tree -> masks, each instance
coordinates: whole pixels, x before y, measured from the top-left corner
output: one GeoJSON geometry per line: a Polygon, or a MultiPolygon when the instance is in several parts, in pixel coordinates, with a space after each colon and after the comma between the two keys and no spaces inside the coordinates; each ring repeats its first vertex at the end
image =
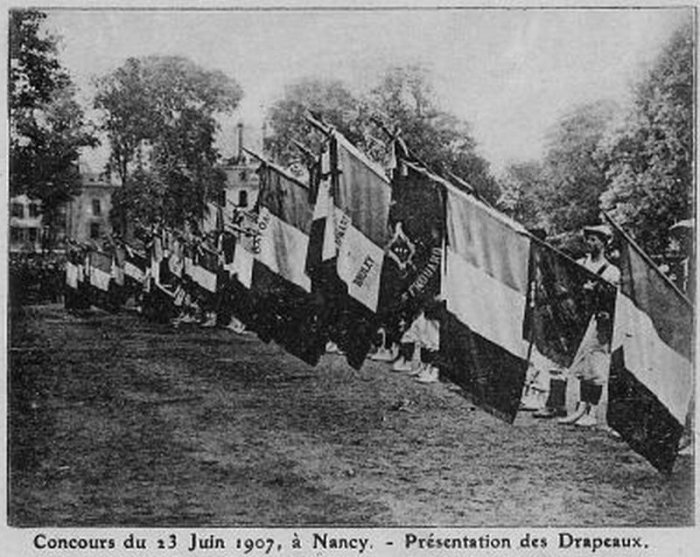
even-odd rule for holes
{"type": "MultiPolygon", "coordinates": [[[[209,71],[182,57],[151,56],[143,58],[130,58],[118,69],[97,81],[98,92],[95,98],[95,107],[103,111],[102,127],[110,142],[110,158],[108,169],[117,172],[124,190],[116,197],[114,220],[124,231],[129,210],[137,210],[144,195],[162,190],[162,197],[152,200],[159,209],[158,220],[172,227],[181,227],[187,224],[197,229],[206,208],[207,200],[218,199],[225,183],[225,175],[217,166],[219,154],[214,145],[215,135],[219,127],[216,116],[234,111],[242,97],[242,90],[236,82],[219,71],[209,71]]],[[[151,211],[144,211],[139,217],[155,219],[151,211]]]]}
{"type": "Polygon", "coordinates": [[[326,122],[337,129],[372,158],[380,162],[387,162],[389,157],[387,146],[390,139],[378,129],[374,119],[381,120],[391,133],[399,132],[413,154],[438,173],[448,178],[453,174],[467,181],[488,201],[494,202],[501,194],[495,179],[490,175],[488,163],[475,153],[475,142],[470,134],[468,125],[450,114],[438,109],[426,72],[417,66],[389,68],[375,88],[356,98],[342,82],[305,79],[286,88],[284,98],[274,104],[268,116],[273,132],[266,140],[266,150],[285,165],[298,156],[292,143],[293,139],[301,140],[314,150],[318,150],[320,140],[303,118],[307,111],[320,112],[326,122]]]}
{"type": "Polygon", "coordinates": [[[48,232],[44,245],[50,250],[53,246],[60,208],[77,193],[80,181],[77,162],[83,147],[96,145],[97,140],[85,122],[83,111],[75,100],[75,91],[68,74],[57,59],[57,38],[42,33],[41,26],[46,14],[33,10],[12,10],[10,15],[10,191],[12,195],[23,193],[41,201],[42,221],[48,232]]]}
{"type": "Polygon", "coordinates": [[[449,113],[439,109],[426,70],[416,66],[403,66],[389,69],[367,97],[365,111],[370,114],[380,115],[386,124],[397,129],[413,154],[438,173],[448,178],[452,174],[466,181],[483,197],[494,204],[500,195],[500,188],[490,172],[488,162],[476,153],[476,143],[471,135],[468,124],[449,113]]]}
{"type": "Polygon", "coordinates": [[[322,114],[324,120],[346,136],[349,140],[358,145],[363,142],[363,128],[367,123],[362,117],[360,100],[353,95],[342,81],[305,78],[286,87],[284,97],[273,104],[268,113],[268,122],[272,130],[272,134],[265,138],[265,150],[276,160],[286,165],[299,156],[299,151],[293,146],[293,140],[300,141],[316,153],[320,148],[320,139],[307,122],[305,116],[309,111],[322,114]]]}
{"type": "Polygon", "coordinates": [[[598,220],[600,213],[599,198],[606,186],[605,173],[607,168],[605,159],[599,156],[598,146],[607,128],[618,110],[617,105],[609,101],[599,101],[576,107],[562,117],[549,134],[547,150],[544,160],[544,177],[543,186],[540,196],[540,213],[543,217],[550,233],[556,234],[578,231],[584,226],[598,220]]]}
{"type": "Polygon", "coordinates": [[[57,38],[42,32],[41,25],[47,16],[43,13],[32,9],[10,10],[9,35],[10,73],[10,105],[12,110],[24,111],[37,108],[51,100],[54,91],[63,87],[70,78],[60,64],[57,57],[57,38]]]}
{"type": "Polygon", "coordinates": [[[511,217],[528,228],[543,228],[544,218],[541,212],[542,198],[542,193],[546,188],[543,165],[537,161],[528,162],[512,163],[505,169],[505,176],[501,183],[502,195],[498,202],[498,207],[511,217]]]}
{"type": "Polygon", "coordinates": [[[600,145],[600,156],[609,160],[606,176],[610,187],[601,197],[602,205],[620,225],[630,232],[647,251],[654,254],[662,254],[669,245],[669,229],[674,223],[692,216],[693,200],[693,124],[694,120],[693,103],[694,98],[693,77],[693,28],[688,24],[675,33],[646,76],[636,87],[633,107],[622,125],[611,132],[600,145]]]}

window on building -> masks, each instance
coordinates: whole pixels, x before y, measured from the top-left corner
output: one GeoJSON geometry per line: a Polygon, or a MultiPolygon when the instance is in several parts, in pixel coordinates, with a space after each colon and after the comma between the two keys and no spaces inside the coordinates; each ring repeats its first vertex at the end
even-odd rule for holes
{"type": "Polygon", "coordinates": [[[246,190],[240,190],[239,193],[238,206],[240,207],[244,207],[244,208],[248,206],[248,191],[246,190]]]}
{"type": "Polygon", "coordinates": [[[23,229],[19,227],[14,226],[10,228],[10,239],[12,243],[18,243],[23,241],[23,229]]]}
{"type": "Polygon", "coordinates": [[[92,212],[94,216],[101,216],[102,214],[101,200],[99,199],[93,199],[92,202],[92,212]]]}
{"type": "Polygon", "coordinates": [[[40,217],[39,216],[39,205],[36,203],[30,203],[28,207],[29,217],[34,218],[40,217]]]}
{"type": "Polygon", "coordinates": [[[34,243],[38,242],[39,238],[39,229],[34,227],[27,229],[28,233],[28,238],[29,242],[34,243]]]}
{"type": "Polygon", "coordinates": [[[90,223],[90,227],[89,234],[91,239],[98,239],[100,236],[100,224],[98,223],[90,223]]]}
{"type": "Polygon", "coordinates": [[[239,172],[239,177],[242,183],[243,182],[247,181],[247,171],[245,170],[243,170],[239,172]]]}
{"type": "Polygon", "coordinates": [[[20,218],[24,218],[24,206],[22,203],[14,202],[11,205],[11,216],[13,217],[20,218]]]}

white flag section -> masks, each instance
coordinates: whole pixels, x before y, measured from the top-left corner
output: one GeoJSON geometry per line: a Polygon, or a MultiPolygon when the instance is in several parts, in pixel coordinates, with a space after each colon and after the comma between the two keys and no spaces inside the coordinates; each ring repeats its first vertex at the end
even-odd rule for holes
{"type": "Polygon", "coordinates": [[[447,241],[445,274],[443,282],[443,296],[446,301],[447,310],[473,332],[520,358],[526,358],[528,345],[523,336],[523,325],[526,303],[530,241],[520,226],[492,210],[469,195],[450,188],[447,194],[447,241]]]}
{"type": "Polygon", "coordinates": [[[230,268],[231,274],[237,277],[238,281],[247,288],[250,289],[252,285],[252,278],[254,262],[254,256],[253,252],[245,246],[243,240],[236,243],[234,250],[233,262],[230,268]]]}
{"type": "Polygon", "coordinates": [[[88,273],[90,284],[100,290],[107,291],[109,290],[109,285],[112,278],[112,257],[102,252],[98,252],[92,251],[89,255],[88,261],[89,265],[89,269],[88,273]]]}
{"type": "Polygon", "coordinates": [[[111,278],[111,271],[107,272],[94,265],[90,265],[90,284],[101,290],[105,291],[109,291],[109,285],[111,278]]]}
{"type": "Polygon", "coordinates": [[[128,276],[137,281],[142,282],[144,279],[145,274],[139,267],[128,261],[126,261],[124,265],[124,275],[128,276]]]}
{"type": "Polygon", "coordinates": [[[196,264],[192,266],[191,275],[192,280],[207,291],[216,293],[217,277],[216,273],[210,271],[204,267],[196,264]]]}
{"type": "Polygon", "coordinates": [[[371,310],[376,312],[379,296],[381,272],[384,259],[384,251],[365,236],[350,223],[343,231],[338,253],[338,260],[337,267],[338,275],[347,285],[349,295],[360,302],[371,310]]]}
{"type": "Polygon", "coordinates": [[[78,288],[79,277],[78,270],[78,266],[68,261],[66,264],[66,284],[70,287],[74,289],[78,288]]]}
{"type": "Polygon", "coordinates": [[[623,347],[625,367],[655,395],[681,424],[685,422],[691,397],[693,393],[693,373],[691,361],[668,345],[659,335],[650,316],[636,306],[632,300],[623,293],[619,293],[616,300],[615,323],[612,344],[612,351],[623,347]]]}
{"type": "Polygon", "coordinates": [[[304,232],[272,214],[268,208],[262,207],[259,214],[258,225],[260,231],[259,242],[259,251],[254,258],[279,275],[307,291],[311,292],[311,281],[305,270],[306,255],[308,250],[309,238],[304,232]]]}

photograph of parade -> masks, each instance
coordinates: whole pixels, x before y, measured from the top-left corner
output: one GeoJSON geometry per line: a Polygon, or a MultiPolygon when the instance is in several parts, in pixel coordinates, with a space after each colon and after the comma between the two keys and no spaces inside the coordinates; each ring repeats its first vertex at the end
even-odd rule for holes
{"type": "Polygon", "coordinates": [[[695,8],[451,9],[73,9],[16,7],[8,10],[7,421],[7,514],[9,527],[251,527],[255,526],[684,527],[694,526],[695,374],[695,8]]]}

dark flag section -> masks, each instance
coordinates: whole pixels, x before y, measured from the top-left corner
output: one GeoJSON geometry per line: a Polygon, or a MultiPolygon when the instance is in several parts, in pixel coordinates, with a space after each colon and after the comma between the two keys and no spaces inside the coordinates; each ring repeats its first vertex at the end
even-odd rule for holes
{"type": "Polygon", "coordinates": [[[692,355],[693,308],[690,303],[661,273],[636,245],[618,229],[621,236],[620,255],[621,285],[616,304],[612,344],[612,357],[609,382],[608,422],[634,450],[643,456],[655,467],[666,474],[671,471],[676,458],[679,440],[683,431],[694,390],[692,355]]]}
{"type": "Polygon", "coordinates": [[[528,345],[523,335],[528,281],[528,264],[531,240],[523,228],[467,194],[450,187],[447,192],[445,271],[442,288],[447,310],[440,336],[440,350],[445,363],[444,373],[453,381],[462,387],[474,403],[508,422],[513,422],[518,411],[528,363],[528,345]]]}
{"type": "Polygon", "coordinates": [[[360,369],[380,328],[394,344],[420,314],[439,323],[439,350],[430,360],[478,406],[512,424],[517,414],[531,354],[534,350],[559,367],[570,367],[594,314],[603,343],[612,340],[607,423],[662,473],[672,469],[693,394],[692,352],[693,308],[630,239],[624,236],[620,250],[621,286],[618,290],[480,200],[467,184],[439,176],[412,157],[396,137],[393,178],[336,131],[315,122],[325,135],[324,152],[314,161],[308,185],[274,164],[260,158],[260,191],[254,211],[213,209],[202,229],[175,231],[159,226],[147,232],[148,240],[137,248],[121,240],[98,246],[73,244],[66,257],[65,308],[78,311],[94,305],[113,312],[131,301],[133,308],[154,321],[228,327],[239,333],[246,327],[265,341],[274,341],[310,365],[316,365],[331,341],[344,353],[349,366],[360,369]]]}
{"type": "Polygon", "coordinates": [[[311,280],[306,271],[306,261],[313,210],[309,200],[309,190],[307,186],[274,165],[264,162],[260,168],[261,186],[258,200],[259,210],[257,227],[259,232],[254,249],[255,254],[252,272],[251,291],[255,306],[255,319],[252,325],[264,341],[273,339],[288,351],[311,365],[315,365],[326,350],[326,334],[316,297],[311,291],[311,280]]]}
{"type": "Polygon", "coordinates": [[[525,331],[524,335],[543,356],[563,367],[571,366],[579,346],[584,336],[590,320],[594,314],[604,312],[608,315],[613,316],[615,297],[615,287],[570,258],[537,238],[533,238],[531,244],[529,267],[529,286],[524,326],[525,331]]]}
{"type": "Polygon", "coordinates": [[[399,158],[392,182],[392,201],[389,219],[391,234],[386,250],[385,263],[381,280],[380,297],[378,307],[382,323],[394,328],[402,324],[406,328],[424,309],[431,313],[437,310],[439,296],[445,223],[445,185],[443,180],[415,163],[399,158]]]}

